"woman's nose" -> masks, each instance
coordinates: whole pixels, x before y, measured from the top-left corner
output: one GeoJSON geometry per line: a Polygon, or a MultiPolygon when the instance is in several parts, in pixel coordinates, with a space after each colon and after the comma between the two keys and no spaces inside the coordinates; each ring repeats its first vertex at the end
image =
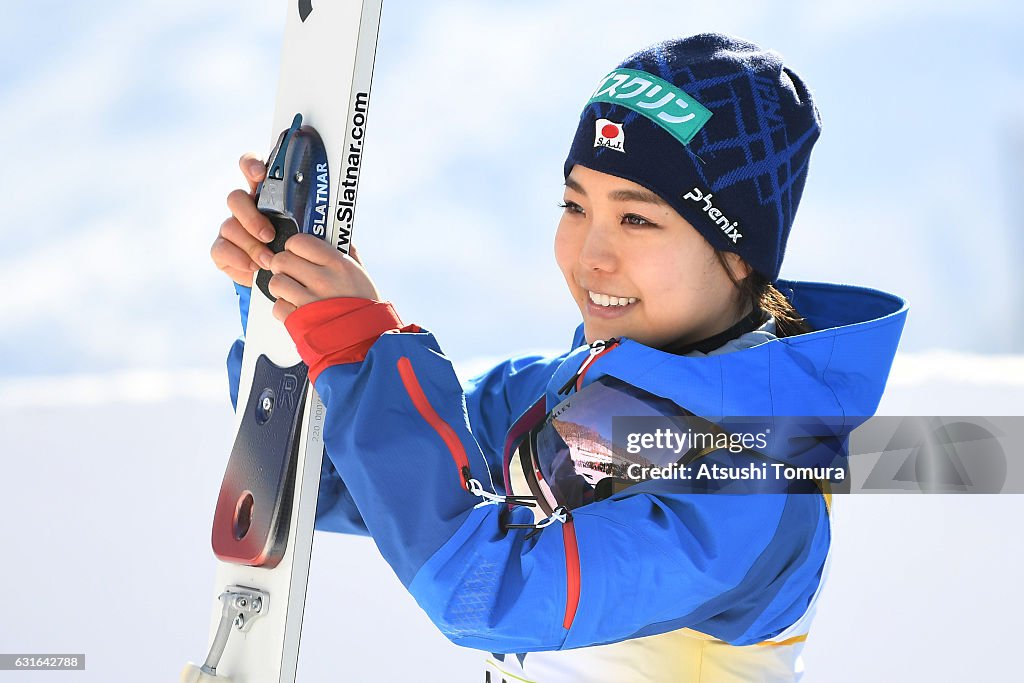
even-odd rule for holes
{"type": "Polygon", "coordinates": [[[596,223],[591,225],[581,245],[578,259],[582,266],[589,270],[613,271],[616,267],[617,259],[613,236],[610,234],[608,227],[596,223]]]}

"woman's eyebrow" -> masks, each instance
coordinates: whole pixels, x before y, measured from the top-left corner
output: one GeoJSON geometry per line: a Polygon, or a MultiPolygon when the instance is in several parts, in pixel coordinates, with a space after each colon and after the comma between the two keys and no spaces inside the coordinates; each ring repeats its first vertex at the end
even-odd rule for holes
{"type": "MultiPolygon", "coordinates": [[[[661,206],[668,206],[668,204],[658,195],[645,189],[623,189],[610,192],[608,196],[612,201],[635,201],[649,203],[661,206]]],[[[571,177],[565,179],[565,186],[585,196],[588,195],[581,185],[571,177]]]]}
{"type": "Polygon", "coordinates": [[[659,195],[647,190],[638,190],[628,189],[626,190],[617,190],[608,194],[609,198],[616,201],[633,201],[644,202],[662,206],[669,206],[659,195]]]}
{"type": "Polygon", "coordinates": [[[581,185],[571,177],[567,177],[564,183],[566,187],[583,195],[586,196],[587,194],[581,185]]]}

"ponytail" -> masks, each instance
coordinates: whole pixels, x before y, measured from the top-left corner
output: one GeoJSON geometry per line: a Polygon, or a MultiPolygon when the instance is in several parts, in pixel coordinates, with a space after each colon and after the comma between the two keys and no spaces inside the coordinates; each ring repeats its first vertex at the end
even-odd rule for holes
{"type": "Polygon", "coordinates": [[[716,251],[716,255],[727,274],[740,291],[741,299],[755,309],[759,308],[775,318],[777,337],[793,336],[813,331],[813,329],[799,313],[792,304],[774,285],[758,272],[751,270],[750,274],[742,280],[737,280],[721,251],[716,251]]]}

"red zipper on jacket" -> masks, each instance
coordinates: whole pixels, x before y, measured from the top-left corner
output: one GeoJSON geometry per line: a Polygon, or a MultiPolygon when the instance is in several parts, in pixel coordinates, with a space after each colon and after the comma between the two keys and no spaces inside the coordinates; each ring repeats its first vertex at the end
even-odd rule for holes
{"type": "MultiPolygon", "coordinates": [[[[581,576],[579,552],[574,523],[571,516],[562,524],[563,542],[565,551],[567,586],[566,593],[566,606],[563,621],[563,628],[570,629],[574,620],[579,604],[581,589],[581,576]]],[[[559,394],[567,393],[573,385],[578,392],[581,387],[587,372],[596,360],[621,343],[618,338],[611,338],[607,340],[598,340],[590,345],[591,349],[589,354],[573,377],[560,389],[559,394]]]]}
{"type": "Polygon", "coordinates": [[[579,604],[581,586],[579,553],[573,520],[569,519],[562,524],[562,529],[566,560],[567,589],[566,608],[562,626],[567,630],[571,627],[579,604]]]}
{"type": "Polygon", "coordinates": [[[430,403],[423,390],[414,371],[410,360],[406,357],[400,357],[397,362],[397,368],[404,386],[409,396],[420,415],[438,434],[447,446],[456,466],[460,479],[459,484],[464,489],[469,490],[468,482],[471,478],[468,457],[463,445],[452,427],[439,416],[430,403]]]}

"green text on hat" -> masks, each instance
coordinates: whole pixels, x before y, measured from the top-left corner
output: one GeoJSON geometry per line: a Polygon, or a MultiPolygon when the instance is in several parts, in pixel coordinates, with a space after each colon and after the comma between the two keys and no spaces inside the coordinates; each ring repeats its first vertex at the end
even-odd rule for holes
{"type": "Polygon", "coordinates": [[[644,71],[620,68],[609,73],[600,83],[588,103],[603,102],[622,106],[641,114],[659,125],[685,145],[689,143],[712,116],[712,112],[682,90],[669,82],[644,71]]]}

